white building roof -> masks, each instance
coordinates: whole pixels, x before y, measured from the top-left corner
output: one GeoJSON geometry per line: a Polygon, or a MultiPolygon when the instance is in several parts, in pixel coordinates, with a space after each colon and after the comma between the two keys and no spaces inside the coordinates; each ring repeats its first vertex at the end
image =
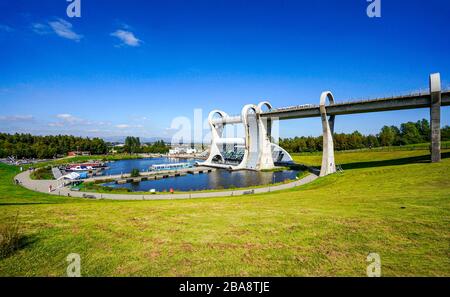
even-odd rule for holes
{"type": "Polygon", "coordinates": [[[71,173],[64,175],[58,178],[58,180],[64,179],[75,180],[80,178],[80,174],[75,172],[71,172],[71,173]]]}

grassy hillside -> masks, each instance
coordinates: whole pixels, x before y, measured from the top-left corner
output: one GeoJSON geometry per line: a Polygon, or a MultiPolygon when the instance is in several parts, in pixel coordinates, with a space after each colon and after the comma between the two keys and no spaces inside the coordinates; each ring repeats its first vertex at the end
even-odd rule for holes
{"type": "MultiPolygon", "coordinates": [[[[429,149],[430,143],[422,143],[420,144],[415,144],[402,146],[380,147],[370,149],[364,148],[366,149],[350,150],[336,152],[336,163],[346,165],[351,162],[376,161],[394,159],[397,158],[403,158],[412,157],[420,155],[429,154],[429,149]]],[[[309,165],[321,166],[321,160],[322,152],[305,152],[303,153],[291,153],[292,157],[298,162],[309,165]]],[[[450,141],[443,141],[441,144],[441,148],[444,152],[450,150],[450,141]]]]}
{"type": "MultiPolygon", "coordinates": [[[[281,192],[249,196],[193,200],[121,202],[117,201],[93,201],[50,196],[29,191],[14,185],[12,179],[17,172],[16,168],[0,165],[0,223],[8,222],[18,211],[24,235],[20,250],[0,261],[0,275],[66,275],[66,256],[70,253],[80,253],[82,275],[149,275],[164,276],[187,275],[203,276],[220,275],[262,276],[307,275],[347,275],[364,276],[367,268],[366,257],[369,252],[380,253],[383,275],[450,275],[450,157],[447,151],[441,163],[430,164],[428,151],[410,151],[337,153],[337,163],[344,165],[345,172],[326,177],[299,188],[281,192]]],[[[301,163],[316,165],[320,163],[320,155],[299,155],[294,158],[301,163]]]]}
{"type": "MultiPolygon", "coordinates": [[[[339,152],[335,154],[336,164],[340,165],[345,169],[352,169],[356,167],[360,168],[363,167],[369,167],[381,165],[408,164],[417,161],[426,161],[430,159],[428,151],[405,150],[407,151],[367,151],[345,152],[339,152]]],[[[292,156],[295,162],[307,165],[320,166],[322,158],[322,152],[317,153],[293,154],[292,156]]],[[[444,150],[444,154],[449,151],[450,150],[444,150]]]]}

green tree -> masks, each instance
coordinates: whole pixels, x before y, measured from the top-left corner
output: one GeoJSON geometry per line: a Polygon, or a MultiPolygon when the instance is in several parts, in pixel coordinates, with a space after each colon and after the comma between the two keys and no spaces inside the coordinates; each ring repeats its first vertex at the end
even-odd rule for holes
{"type": "Polygon", "coordinates": [[[422,138],[423,142],[427,142],[430,141],[430,131],[431,133],[429,121],[425,119],[423,119],[416,122],[416,126],[422,138]]]}
{"type": "Polygon", "coordinates": [[[423,141],[422,137],[415,123],[412,122],[408,122],[406,123],[401,124],[400,130],[401,140],[402,144],[412,144],[424,142],[423,141]]]}
{"type": "Polygon", "coordinates": [[[89,151],[94,154],[102,154],[107,152],[107,148],[105,143],[102,139],[96,138],[93,139],[77,137],[65,135],[47,136],[34,136],[30,134],[12,134],[0,133],[0,157],[15,156],[19,158],[51,158],[59,154],[63,154],[64,155],[73,150],[84,150],[89,151]]]}
{"type": "Polygon", "coordinates": [[[396,137],[395,132],[392,128],[392,127],[387,126],[383,126],[379,134],[378,135],[379,142],[381,146],[392,146],[394,143],[396,137]]]}
{"type": "Polygon", "coordinates": [[[128,153],[139,153],[141,150],[141,146],[139,137],[135,137],[129,136],[125,138],[124,151],[128,153]]]}
{"type": "Polygon", "coordinates": [[[363,135],[358,131],[355,131],[350,135],[349,140],[349,145],[351,149],[356,149],[365,147],[364,146],[363,140],[363,135]]]}
{"type": "Polygon", "coordinates": [[[140,172],[138,168],[133,168],[130,174],[131,177],[138,177],[140,176],[140,172]]]}
{"type": "Polygon", "coordinates": [[[364,146],[370,148],[377,147],[379,146],[379,142],[377,137],[373,135],[367,135],[369,136],[365,137],[364,146]]]}
{"type": "Polygon", "coordinates": [[[441,140],[444,141],[450,141],[450,126],[447,125],[445,126],[441,129],[441,140]]]}

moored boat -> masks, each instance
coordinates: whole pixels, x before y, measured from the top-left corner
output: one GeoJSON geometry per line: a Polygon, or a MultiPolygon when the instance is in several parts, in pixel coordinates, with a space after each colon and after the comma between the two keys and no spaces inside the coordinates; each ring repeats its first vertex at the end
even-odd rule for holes
{"type": "Polygon", "coordinates": [[[97,169],[101,169],[106,168],[106,165],[103,163],[97,162],[93,162],[95,163],[87,163],[71,164],[67,166],[66,166],[65,170],[68,171],[87,171],[97,169]]]}

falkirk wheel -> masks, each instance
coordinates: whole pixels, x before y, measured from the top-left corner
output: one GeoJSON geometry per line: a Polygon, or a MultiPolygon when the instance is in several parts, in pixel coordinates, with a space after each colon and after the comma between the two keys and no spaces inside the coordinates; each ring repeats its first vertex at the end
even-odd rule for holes
{"type": "Polygon", "coordinates": [[[252,104],[248,104],[243,107],[240,114],[235,116],[231,116],[220,110],[214,110],[209,113],[208,121],[211,131],[211,144],[209,156],[206,161],[199,163],[199,165],[228,169],[229,170],[256,170],[273,169],[275,165],[282,164],[293,163],[293,160],[289,153],[276,144],[271,142],[272,119],[270,118],[261,116],[263,107],[272,108],[269,102],[265,101],[256,105],[252,104]],[[225,125],[237,125],[242,124],[244,128],[244,137],[224,137],[225,125]]]}

